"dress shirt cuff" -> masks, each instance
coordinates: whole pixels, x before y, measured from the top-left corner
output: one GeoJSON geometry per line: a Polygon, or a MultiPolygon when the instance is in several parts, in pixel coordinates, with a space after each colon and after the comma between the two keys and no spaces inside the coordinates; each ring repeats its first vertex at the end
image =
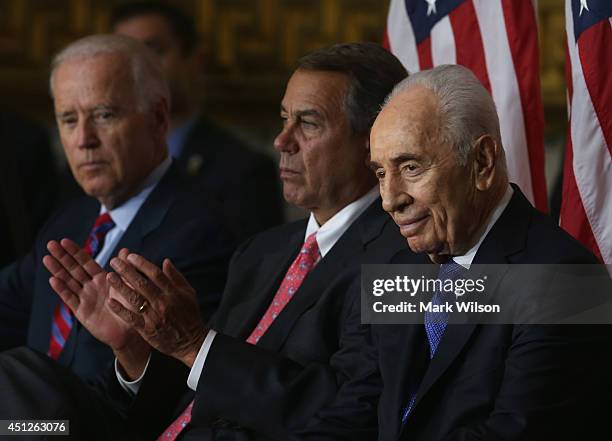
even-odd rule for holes
{"type": "Polygon", "coordinates": [[[149,363],[151,359],[151,355],[149,355],[148,359],[143,372],[140,377],[132,381],[128,381],[124,379],[119,368],[118,362],[116,357],[114,364],[116,376],[119,383],[126,392],[131,396],[135,396],[138,392],[140,388],[143,379],[148,367],[149,363]]]}
{"type": "Polygon", "coordinates": [[[187,382],[188,387],[194,391],[196,391],[197,387],[207,356],[212,345],[214,339],[217,333],[214,330],[210,329],[207,334],[203,343],[200,349],[189,374],[187,382]]]}

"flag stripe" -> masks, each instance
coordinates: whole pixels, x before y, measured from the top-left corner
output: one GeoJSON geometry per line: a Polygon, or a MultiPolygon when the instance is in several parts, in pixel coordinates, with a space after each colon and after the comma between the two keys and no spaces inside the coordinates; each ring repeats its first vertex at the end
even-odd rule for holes
{"type": "Polygon", "coordinates": [[[417,45],[417,48],[419,60],[419,64],[422,70],[429,69],[433,67],[433,60],[431,48],[431,36],[429,36],[426,38],[417,45]]]}
{"type": "Polygon", "coordinates": [[[547,211],[547,202],[544,166],[544,146],[543,142],[544,118],[539,75],[539,61],[537,23],[532,4],[530,0],[503,0],[502,4],[510,49],[518,83],[522,108],[527,141],[526,147],[529,158],[530,173],[535,205],[543,211],[547,211]]]}
{"type": "Polygon", "coordinates": [[[602,21],[583,32],[578,41],[579,53],[587,88],[609,151],[612,155],[612,82],[600,77],[612,75],[612,50],[610,46],[612,42],[612,28],[607,20],[602,21]]]}
{"type": "Polygon", "coordinates": [[[450,19],[454,34],[454,39],[456,43],[456,54],[457,64],[469,67],[489,92],[491,95],[491,86],[485,62],[485,56],[481,33],[476,16],[473,2],[470,0],[457,7],[450,15],[450,19]]]}
{"type": "Polygon", "coordinates": [[[487,36],[483,40],[487,68],[491,82],[492,95],[499,115],[501,135],[506,155],[508,171],[512,181],[518,184],[529,200],[534,203],[526,135],[522,107],[519,99],[520,93],[508,40],[501,0],[475,0],[474,5],[478,21],[482,34],[487,36]]]}
{"type": "Polygon", "coordinates": [[[456,64],[457,62],[455,44],[455,40],[449,16],[446,16],[433,27],[431,33],[431,50],[433,63],[431,65],[452,64],[456,64]]]}
{"type": "MultiPolygon", "coordinates": [[[[581,33],[578,45],[575,40],[574,25],[570,0],[566,0],[566,13],[567,43],[572,85],[570,122],[569,131],[571,138],[567,146],[573,146],[571,166],[576,185],[577,192],[584,208],[584,218],[577,211],[569,211],[571,201],[577,197],[570,186],[564,196],[567,201],[562,212],[561,225],[571,234],[595,252],[599,251],[602,260],[606,263],[612,263],[612,223],[609,216],[612,211],[612,198],[609,193],[612,186],[612,159],[585,81],[578,46],[582,44],[582,38],[587,36],[589,32],[597,32],[601,27],[592,26],[581,33]],[[593,246],[590,236],[584,225],[588,223],[597,245],[593,246]]],[[[611,76],[602,74],[600,81],[612,81],[611,76]]],[[[596,66],[604,60],[595,60],[596,66]]],[[[565,176],[571,182],[571,173],[565,176]]]]}
{"type": "Polygon", "coordinates": [[[410,73],[419,71],[420,69],[416,44],[415,35],[410,21],[408,15],[404,1],[391,1],[387,24],[387,31],[389,39],[389,45],[391,52],[395,54],[405,67],[410,73]]]}
{"type": "Polygon", "coordinates": [[[560,226],[567,231],[572,233],[574,237],[579,238],[584,245],[591,249],[601,262],[602,256],[593,234],[584,209],[576,183],[572,165],[573,159],[573,147],[571,141],[571,135],[568,130],[564,169],[564,175],[562,192],[563,196],[561,208],[560,226]]]}
{"type": "Polygon", "coordinates": [[[389,51],[391,51],[390,42],[388,33],[388,29],[385,29],[385,31],[383,37],[383,41],[382,46],[389,51]]]}

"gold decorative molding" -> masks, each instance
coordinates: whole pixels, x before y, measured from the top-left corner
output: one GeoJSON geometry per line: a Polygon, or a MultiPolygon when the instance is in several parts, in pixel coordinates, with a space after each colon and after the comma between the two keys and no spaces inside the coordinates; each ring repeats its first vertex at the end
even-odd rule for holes
{"type": "MultiPolygon", "coordinates": [[[[297,58],[319,47],[339,41],[381,41],[385,26],[388,1],[372,0],[184,0],[172,1],[194,17],[207,60],[207,68],[204,78],[205,87],[199,89],[201,98],[215,116],[236,124],[259,125],[275,124],[279,98],[282,94],[285,82],[297,58]]],[[[48,65],[53,53],[71,41],[87,34],[107,31],[111,8],[122,0],[97,1],[93,0],[0,0],[0,99],[6,100],[27,113],[50,116],[50,108],[46,90],[48,65]]],[[[562,2],[558,0],[539,0],[542,90],[547,111],[562,114],[565,104],[564,64],[565,60],[565,27],[562,2]]]]}

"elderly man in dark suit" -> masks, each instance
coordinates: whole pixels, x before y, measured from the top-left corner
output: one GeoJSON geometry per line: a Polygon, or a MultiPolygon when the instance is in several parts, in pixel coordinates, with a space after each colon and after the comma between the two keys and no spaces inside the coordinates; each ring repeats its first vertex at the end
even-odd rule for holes
{"type": "MultiPolygon", "coordinates": [[[[198,302],[204,315],[211,316],[218,303],[224,285],[227,263],[234,247],[229,235],[215,220],[215,212],[201,198],[188,192],[167,152],[165,139],[168,123],[168,88],[155,58],[146,47],[125,36],[92,36],[71,44],[56,56],[53,63],[50,83],[61,140],[74,176],[88,196],[74,200],[56,213],[41,230],[31,253],[0,271],[0,319],[0,335],[15,335],[15,325],[27,335],[27,344],[68,366],[84,378],[94,377],[112,358],[112,351],[77,322],[70,311],[49,286],[49,275],[42,263],[48,241],[66,238],[85,246],[94,270],[102,274],[110,259],[123,247],[137,249],[154,261],[170,256],[176,266],[183,269],[187,278],[198,288],[198,302]]],[[[100,276],[95,280],[102,288],[105,284],[104,277],[100,276]]],[[[52,242],[51,247],[60,247],[58,243],[52,242]]]]}
{"type": "MultiPolygon", "coordinates": [[[[480,271],[472,264],[504,264],[510,269],[488,281],[497,288],[488,295],[502,292],[519,297],[526,288],[512,276],[520,264],[597,263],[594,257],[546,216],[533,208],[516,185],[509,184],[496,110],[491,97],[470,71],[463,67],[447,65],[413,75],[395,88],[373,126],[371,137],[371,164],[378,178],[384,209],[391,215],[413,252],[396,258],[396,263],[439,263],[438,280],[452,280],[453,274],[480,271]]],[[[611,331],[607,326],[529,325],[519,319],[515,324],[486,324],[481,321],[467,324],[435,323],[425,313],[423,325],[372,325],[372,344],[367,347],[365,359],[375,360],[385,385],[379,404],[379,440],[486,440],[609,439],[596,432],[605,420],[601,409],[609,406],[611,331]]],[[[530,278],[533,283],[546,275],[533,265],[530,278]]],[[[537,302],[536,298],[524,298],[524,302],[537,302]]]]}
{"type": "MultiPolygon", "coordinates": [[[[205,439],[265,439],[269,436],[285,439],[298,433],[317,433],[322,430],[320,412],[335,419],[332,435],[365,440],[375,435],[375,410],[378,385],[375,381],[364,389],[364,400],[353,395],[330,406],[338,387],[356,375],[361,366],[356,361],[365,329],[360,323],[359,296],[346,296],[348,286],[358,276],[361,263],[386,262],[405,246],[402,237],[381,207],[375,179],[367,167],[370,127],[386,94],[407,74],[399,61],[377,44],[339,44],[304,56],[288,83],[280,108],[283,129],[274,142],[279,154],[285,200],[312,212],[308,219],[272,229],[243,244],[232,259],[222,305],[208,327],[192,305],[195,291],[168,260],[159,268],[136,253],[123,252],[110,262],[116,273],[107,276],[112,287],[104,314],[96,315],[90,307],[98,299],[81,286],[91,285],[85,273],[91,262],[86,253],[71,246],[51,250],[53,255],[45,260],[54,275],[52,282],[60,295],[94,334],[109,321],[123,320],[143,337],[140,345],[131,339],[132,354],[147,354],[148,345],[169,356],[154,352],[150,358],[117,354],[118,370],[108,389],[116,404],[123,402],[137,436],[149,439],[157,436],[205,439]],[[291,407],[292,401],[303,399],[306,405],[291,407]],[[348,409],[352,410],[353,420],[343,419],[348,409]]],[[[123,343],[125,335],[107,339],[111,347],[123,343]]]]}
{"type": "Polygon", "coordinates": [[[254,234],[281,223],[283,219],[283,207],[278,176],[274,162],[270,157],[249,147],[209,119],[197,101],[199,94],[194,92],[200,85],[203,72],[203,55],[199,45],[194,20],[175,5],[159,2],[141,1],[121,4],[114,9],[111,18],[111,26],[114,33],[135,38],[150,47],[159,59],[170,88],[172,103],[169,122],[168,143],[170,155],[176,158],[179,170],[195,188],[201,188],[213,199],[217,201],[223,212],[223,223],[232,231],[240,243],[254,234]]]}

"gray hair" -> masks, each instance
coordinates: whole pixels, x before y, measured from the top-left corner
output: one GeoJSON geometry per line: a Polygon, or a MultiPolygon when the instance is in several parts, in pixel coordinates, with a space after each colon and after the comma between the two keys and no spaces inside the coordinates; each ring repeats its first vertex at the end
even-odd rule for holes
{"type": "Polygon", "coordinates": [[[341,43],[317,50],[301,58],[298,62],[298,69],[314,71],[330,71],[346,74],[349,78],[349,85],[345,100],[345,108],[349,122],[354,133],[360,134],[369,132],[384,100],[396,84],[406,77],[407,72],[399,60],[393,55],[376,43],[341,43]]]}
{"type": "Polygon", "coordinates": [[[55,55],[51,63],[51,71],[49,83],[51,95],[53,98],[53,81],[56,70],[64,62],[82,59],[89,59],[104,54],[116,54],[123,55],[129,63],[134,90],[138,99],[138,108],[142,111],[150,109],[153,104],[161,98],[165,99],[170,107],[170,92],[158,60],[149,48],[136,40],[125,36],[106,34],[100,34],[82,38],[72,43],[55,55]]]}
{"type": "MultiPolygon", "coordinates": [[[[387,105],[393,98],[412,87],[420,86],[432,91],[438,100],[438,106],[439,116],[441,120],[443,141],[451,145],[457,153],[460,165],[465,165],[470,151],[475,141],[484,134],[490,135],[502,147],[498,116],[493,100],[488,92],[470,70],[460,65],[441,65],[432,69],[419,72],[412,75],[397,85],[385,100],[383,107],[387,105]]],[[[505,159],[502,148],[501,166],[505,168],[505,159]]]]}

